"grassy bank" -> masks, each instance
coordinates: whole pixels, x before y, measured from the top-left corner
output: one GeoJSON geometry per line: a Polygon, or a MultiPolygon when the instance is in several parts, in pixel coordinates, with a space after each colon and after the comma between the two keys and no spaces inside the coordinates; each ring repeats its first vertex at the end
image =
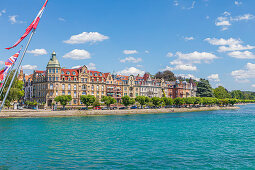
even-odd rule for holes
{"type": "Polygon", "coordinates": [[[5,118],[26,117],[63,117],[82,116],[86,116],[107,115],[118,115],[139,114],[147,114],[168,113],[189,112],[207,111],[220,110],[226,110],[239,109],[239,107],[233,106],[226,107],[222,107],[214,106],[215,107],[210,107],[190,108],[174,108],[164,109],[166,108],[160,109],[144,109],[124,110],[88,110],[80,111],[76,110],[60,111],[40,110],[39,111],[29,110],[16,111],[6,110],[0,113],[0,118],[5,118]]]}

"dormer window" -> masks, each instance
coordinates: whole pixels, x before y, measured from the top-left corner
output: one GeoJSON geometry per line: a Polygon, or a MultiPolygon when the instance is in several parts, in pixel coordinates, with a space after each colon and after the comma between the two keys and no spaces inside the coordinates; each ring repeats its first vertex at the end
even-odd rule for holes
{"type": "Polygon", "coordinates": [[[102,73],[100,73],[99,76],[102,76],[102,73]]]}
{"type": "Polygon", "coordinates": [[[70,72],[68,71],[65,73],[68,75],[70,75],[70,72]]]}
{"type": "Polygon", "coordinates": [[[90,76],[93,76],[93,73],[90,73],[90,76]]]}
{"type": "Polygon", "coordinates": [[[74,75],[76,75],[76,72],[74,71],[71,73],[74,75]]]}
{"type": "Polygon", "coordinates": [[[64,71],[62,71],[61,74],[64,74],[64,71]]]}
{"type": "Polygon", "coordinates": [[[97,73],[95,73],[95,76],[97,76],[97,73]]]}

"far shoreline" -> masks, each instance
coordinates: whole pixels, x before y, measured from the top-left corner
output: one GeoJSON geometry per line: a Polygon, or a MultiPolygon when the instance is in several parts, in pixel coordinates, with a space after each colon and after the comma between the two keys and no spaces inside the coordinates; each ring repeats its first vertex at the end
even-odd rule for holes
{"type": "Polygon", "coordinates": [[[223,110],[233,110],[240,109],[240,107],[234,106],[221,107],[217,106],[213,106],[211,107],[187,108],[171,108],[165,109],[167,108],[157,109],[149,109],[119,110],[82,110],[84,111],[76,110],[59,111],[43,110],[38,110],[40,111],[32,110],[16,110],[18,111],[10,110],[3,110],[0,114],[0,118],[35,118],[66,117],[76,117],[97,116],[118,115],[125,115],[146,114],[156,114],[171,113],[175,113],[196,112],[208,111],[223,110]]]}

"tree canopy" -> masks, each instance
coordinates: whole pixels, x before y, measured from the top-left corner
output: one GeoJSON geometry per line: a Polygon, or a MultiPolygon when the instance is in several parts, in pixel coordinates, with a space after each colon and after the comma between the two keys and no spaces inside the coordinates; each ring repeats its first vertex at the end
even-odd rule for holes
{"type": "Polygon", "coordinates": [[[104,102],[105,105],[109,108],[111,104],[115,104],[117,102],[113,97],[109,96],[103,96],[101,100],[103,102],[104,102]]]}
{"type": "Polygon", "coordinates": [[[213,90],[208,80],[202,79],[201,78],[197,85],[197,96],[200,97],[213,97],[213,90]]]}
{"type": "Polygon", "coordinates": [[[72,99],[71,95],[60,95],[62,96],[58,96],[54,99],[56,102],[60,102],[60,103],[63,107],[64,108],[66,107],[64,106],[68,105],[66,104],[72,100],[72,99]]]}
{"type": "Polygon", "coordinates": [[[93,105],[93,104],[96,100],[96,98],[92,95],[82,95],[80,98],[81,102],[88,107],[89,106],[93,105]]]}
{"type": "Polygon", "coordinates": [[[231,98],[231,96],[229,92],[222,86],[219,86],[213,90],[213,93],[216,98],[221,99],[227,98],[231,98]]]}
{"type": "Polygon", "coordinates": [[[160,79],[162,78],[167,81],[175,81],[176,79],[176,78],[173,72],[172,72],[168,70],[162,72],[158,72],[155,74],[155,78],[160,79]]]}

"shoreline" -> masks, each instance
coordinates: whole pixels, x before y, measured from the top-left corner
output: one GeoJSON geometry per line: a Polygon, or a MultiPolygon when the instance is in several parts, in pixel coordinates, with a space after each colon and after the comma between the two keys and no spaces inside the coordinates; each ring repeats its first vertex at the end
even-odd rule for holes
{"type": "Polygon", "coordinates": [[[73,117],[92,116],[96,116],[117,115],[123,115],[144,114],[156,114],[169,113],[196,112],[205,111],[226,110],[233,110],[240,109],[240,107],[234,106],[222,107],[215,106],[211,107],[190,108],[172,108],[164,109],[166,108],[158,109],[144,109],[124,110],[86,110],[82,111],[78,110],[56,111],[46,110],[38,110],[40,111],[32,110],[16,110],[18,111],[10,110],[3,110],[0,114],[0,118],[33,118],[54,117],[73,117]]]}

